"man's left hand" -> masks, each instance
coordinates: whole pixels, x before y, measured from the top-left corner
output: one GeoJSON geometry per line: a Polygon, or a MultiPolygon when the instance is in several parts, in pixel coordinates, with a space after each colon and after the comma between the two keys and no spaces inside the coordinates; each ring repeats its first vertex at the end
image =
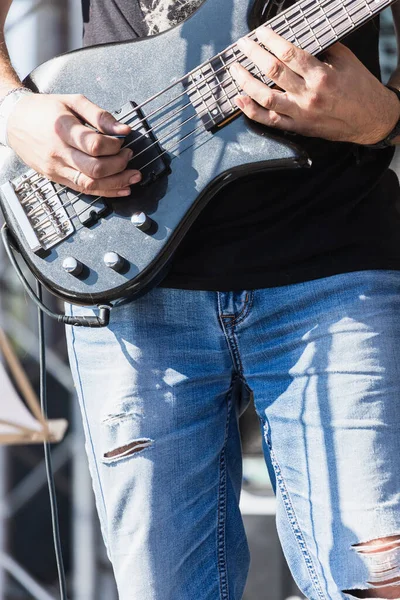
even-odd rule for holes
{"type": "Polygon", "coordinates": [[[238,46],[245,54],[279,89],[272,89],[254,77],[237,62],[229,70],[239,86],[246,93],[234,99],[237,105],[249,118],[266,125],[308,136],[317,137],[335,141],[351,142],[359,144],[373,144],[383,139],[392,131],[400,116],[400,103],[395,93],[384,86],[358,59],[345,45],[337,43],[325,52],[323,61],[290,43],[267,27],[260,27],[256,32],[258,39],[267,49],[246,37],[239,40],[238,46]]]}

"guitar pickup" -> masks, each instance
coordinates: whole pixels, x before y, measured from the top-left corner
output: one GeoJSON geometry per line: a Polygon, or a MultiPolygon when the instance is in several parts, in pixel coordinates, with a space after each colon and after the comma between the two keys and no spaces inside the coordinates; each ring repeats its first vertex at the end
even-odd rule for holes
{"type": "Polygon", "coordinates": [[[169,158],[167,154],[160,146],[157,139],[148,123],[142,110],[138,108],[136,103],[131,101],[112,114],[118,121],[131,127],[132,132],[125,139],[124,147],[130,147],[135,154],[129,163],[129,168],[140,170],[142,178],[138,185],[143,186],[150,184],[164,175],[170,174],[169,158]]]}
{"type": "Polygon", "coordinates": [[[103,199],[99,198],[93,201],[93,196],[84,194],[68,189],[67,193],[68,199],[75,212],[76,216],[84,226],[89,227],[95,224],[98,220],[109,212],[109,207],[103,199]]]}

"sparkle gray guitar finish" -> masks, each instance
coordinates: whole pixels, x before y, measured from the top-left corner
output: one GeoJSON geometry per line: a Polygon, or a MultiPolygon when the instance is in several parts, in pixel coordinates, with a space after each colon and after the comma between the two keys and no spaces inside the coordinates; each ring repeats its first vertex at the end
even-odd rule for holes
{"type": "MultiPolygon", "coordinates": [[[[132,187],[131,197],[109,200],[80,194],[52,183],[27,168],[10,149],[2,149],[0,181],[2,209],[16,245],[32,272],[53,293],[72,303],[91,305],[140,295],[160,281],[174,252],[199,213],[221,188],[241,175],[272,169],[306,166],[309,161],[305,153],[285,137],[272,136],[270,131],[238,115],[233,100],[238,91],[229,73],[229,64],[237,60],[267,84],[271,84],[238,50],[235,41],[247,33],[250,6],[243,0],[206,0],[187,21],[169,31],[153,37],[125,43],[98,46],[62,55],[38,67],[25,83],[35,90],[45,93],[81,93],[131,126],[133,134],[123,142],[135,152],[132,167],[142,169],[143,183],[132,187]]],[[[315,55],[390,4],[390,0],[302,0],[268,23],[278,32],[315,55]]]]}

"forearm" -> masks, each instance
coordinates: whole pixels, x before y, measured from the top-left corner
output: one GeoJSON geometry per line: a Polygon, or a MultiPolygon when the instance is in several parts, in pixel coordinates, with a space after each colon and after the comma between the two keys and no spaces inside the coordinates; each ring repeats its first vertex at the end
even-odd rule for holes
{"type": "Polygon", "coordinates": [[[12,2],[12,0],[0,0],[0,98],[5,96],[9,90],[22,85],[18,76],[12,66],[6,45],[4,35],[4,26],[7,15],[12,2]]]}

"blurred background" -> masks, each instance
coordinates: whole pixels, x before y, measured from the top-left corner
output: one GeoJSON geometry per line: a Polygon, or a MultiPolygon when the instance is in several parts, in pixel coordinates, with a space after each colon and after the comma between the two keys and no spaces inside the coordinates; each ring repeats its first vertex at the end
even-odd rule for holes
{"type": "MultiPolygon", "coordinates": [[[[85,456],[84,445],[76,399],[67,363],[63,326],[46,321],[48,360],[49,394],[49,418],[68,418],[70,426],[64,441],[52,448],[65,565],[68,581],[69,597],[73,600],[118,600],[111,568],[103,548],[85,456]]],[[[0,447],[0,600],[51,600],[59,597],[56,566],[53,547],[47,486],[41,446],[0,447]]],[[[275,503],[262,456],[258,420],[251,407],[242,418],[242,431],[244,454],[244,471],[242,508],[252,556],[252,563],[244,600],[297,600],[302,598],[291,577],[281,552],[274,525],[275,503]]],[[[14,0],[7,23],[6,31],[7,43],[13,63],[21,77],[27,75],[35,66],[57,54],[80,47],[82,30],[80,0],[14,0]]],[[[0,246],[0,323],[10,338],[33,384],[38,385],[38,350],[36,310],[23,292],[0,246]]],[[[381,57],[382,72],[385,82],[396,64],[397,54],[390,11],[382,14],[381,57]]],[[[54,298],[46,297],[47,303],[58,310],[62,309],[54,298]]]]}

